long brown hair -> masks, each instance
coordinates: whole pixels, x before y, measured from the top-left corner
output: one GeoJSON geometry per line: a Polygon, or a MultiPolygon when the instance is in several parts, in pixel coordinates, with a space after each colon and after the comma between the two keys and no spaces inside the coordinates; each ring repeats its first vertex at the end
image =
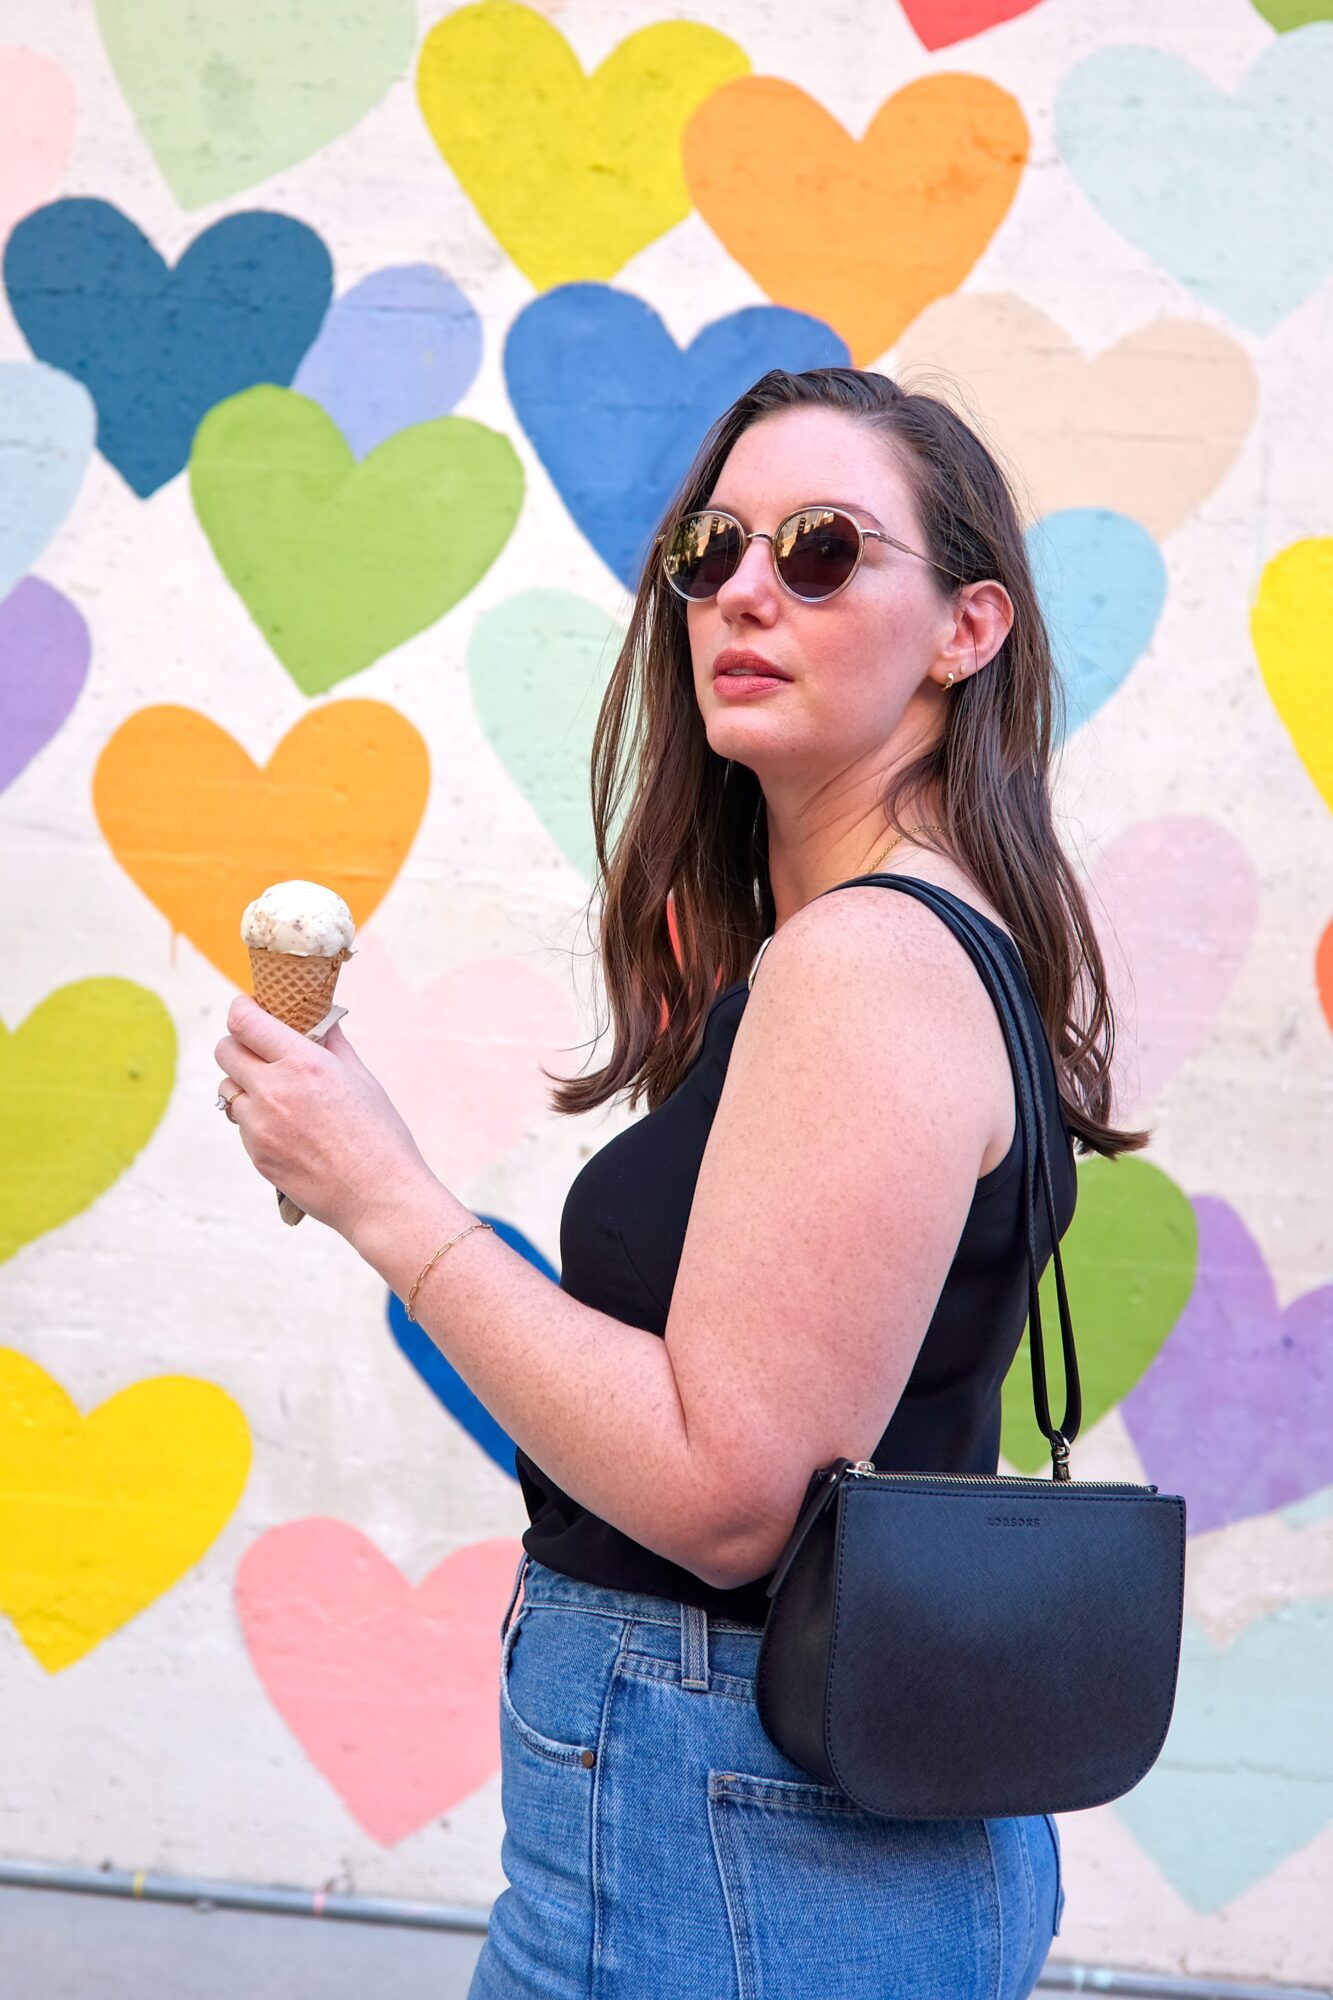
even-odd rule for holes
{"type": "MultiPolygon", "coordinates": [[[[810,405],[839,411],[887,436],[911,485],[927,553],[966,582],[997,579],[1014,602],[1014,624],[987,668],[951,691],[940,741],[890,779],[882,807],[892,829],[917,799],[929,799],[944,851],[965,869],[1009,926],[1024,960],[1054,1051],[1066,1123],[1083,1149],[1109,1157],[1146,1146],[1152,1132],[1110,1125],[1114,1024],[1105,969],[1087,902],[1052,828],[1049,763],[1063,723],[1063,698],[1011,488],[986,446],[947,404],[871,371],[823,368],[796,374],[774,369],[753,385],[713,424],[650,544],[628,628],[600,708],[592,750],[590,796],[599,874],[584,914],[601,901],[598,950],[616,1033],[605,1067],[583,1078],[557,1079],[551,1106],[562,1114],[586,1113],[625,1089],[654,1109],[671,1093],[698,1052],[705,1018],[718,991],[745,978],[758,945],[775,927],[761,786],[754,773],[711,749],[696,697],[684,605],[665,583],[653,551],[684,514],[708,503],[728,453],[746,427],[774,412],[810,405]]],[[[946,592],[961,587],[932,571],[946,592]]]]}

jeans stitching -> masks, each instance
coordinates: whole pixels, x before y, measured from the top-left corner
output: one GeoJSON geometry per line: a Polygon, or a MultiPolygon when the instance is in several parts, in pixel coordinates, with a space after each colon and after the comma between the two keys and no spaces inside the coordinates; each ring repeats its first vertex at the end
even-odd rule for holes
{"type": "Polygon", "coordinates": [[[707,1811],[711,1840],[720,1878],[735,1962],[739,2000],[755,2000],[756,1987],[752,1974],[753,1948],[744,1914],[730,1841],[729,1825],[720,1808],[729,1794],[717,1781],[722,1774],[709,1770],[707,1791],[707,1811]]]}
{"type": "Polygon", "coordinates": [[[591,1805],[590,1866],[593,1913],[592,1930],[590,1993],[595,1997],[601,1963],[603,1932],[603,1903],[600,1881],[600,1807],[605,1745],[610,1727],[610,1717],[623,1659],[631,1621],[625,1620],[615,1660],[612,1667],[603,1701],[596,1746],[591,1805]]]}
{"type": "MultiPolygon", "coordinates": [[[[637,1654],[627,1650],[622,1653],[617,1670],[628,1677],[680,1686],[680,1672],[678,1664],[655,1656],[637,1654]]],[[[708,1694],[745,1702],[753,1702],[754,1683],[751,1679],[711,1668],[708,1694]]],[[[684,1689],[685,1692],[703,1693],[703,1690],[684,1689]]]]}
{"type": "Polygon", "coordinates": [[[1002,1899],[990,1820],[983,1819],[982,1823],[989,1862],[986,1878],[989,1926],[997,1941],[994,1985],[992,1989],[993,2000],[1005,2000],[1004,1976],[1006,1955],[1002,1899]]]}
{"type": "Polygon", "coordinates": [[[549,1738],[532,1728],[516,1709],[508,1690],[508,1668],[514,1645],[530,1608],[526,1604],[511,1622],[501,1653],[499,1686],[502,1708],[519,1738],[532,1752],[560,1765],[573,1765],[577,1763],[587,1746],[579,1744],[565,1744],[549,1738]]]}

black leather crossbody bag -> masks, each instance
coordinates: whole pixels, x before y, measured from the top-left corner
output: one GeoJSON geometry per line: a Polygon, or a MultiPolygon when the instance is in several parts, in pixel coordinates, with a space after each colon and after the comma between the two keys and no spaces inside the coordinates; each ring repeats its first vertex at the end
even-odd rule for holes
{"type": "Polygon", "coordinates": [[[1150,1485],[1073,1480],[1067,1454],[1082,1419],[1076,1353],[1060,1254],[1040,1072],[1013,971],[968,904],[914,877],[856,877],[912,895],[936,911],[968,952],[994,1000],[1008,1044],[1023,1141],[1032,1381],[1037,1421],[1053,1452],[1051,1477],[883,1472],[843,1457],[815,1471],[795,1527],[773,1573],[757,1668],[756,1705],[764,1730],[787,1757],[870,1813],[903,1818],[1004,1817],[1085,1809],[1124,1795],[1146,1774],[1162,1749],[1174,1705],[1183,1615],[1185,1502],[1150,1485]],[[1049,1222],[1065,1369],[1066,1409],[1059,1429],[1051,1424],[1042,1341],[1035,1208],[1039,1173],[1049,1222]]]}

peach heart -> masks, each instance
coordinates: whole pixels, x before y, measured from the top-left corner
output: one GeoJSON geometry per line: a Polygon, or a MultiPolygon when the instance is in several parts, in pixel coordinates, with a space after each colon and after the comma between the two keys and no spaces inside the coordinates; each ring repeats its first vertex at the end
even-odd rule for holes
{"type": "Polygon", "coordinates": [[[684,131],[683,161],[690,192],[704,220],[774,302],[817,315],[844,337],[859,367],[881,355],[927,304],[961,285],[1011,205],[1027,157],[1030,134],[1021,108],[1010,94],[983,77],[944,73],[917,79],[884,102],[859,143],[814,99],[794,85],[773,77],[743,77],[723,86],[704,103],[684,131]]]}
{"type": "Polygon", "coordinates": [[[393,1845],[480,1788],[499,1767],[499,1625],[513,1585],[521,1544],[505,1537],[476,1542],[454,1551],[414,1587],[365,1535],[336,1519],[311,1518],[272,1528],[249,1549],[238,1570],[234,1596],[247,1649],[268,1696],[309,1757],[366,1832],[383,1846],[393,1845]]]}
{"type": "Polygon", "coordinates": [[[1255,368],[1242,347],[1222,329],[1196,320],[1160,318],[1143,325],[1094,355],[1084,355],[1058,323],[1016,295],[963,293],[938,300],[924,311],[894,348],[894,374],[956,405],[954,379],[964,390],[963,416],[982,419],[988,440],[1021,474],[1037,518],[1070,508],[1101,507],[1128,515],[1160,540],[1171,533],[1204,501],[1229,470],[1253,424],[1259,395],[1255,368]]]}
{"type": "Polygon", "coordinates": [[[313,709],[288,732],[265,766],[258,766],[228,733],[194,710],[167,704],[139,710],[114,733],[99,758],[93,782],[94,808],[104,835],[121,865],[177,931],[237,985],[249,988],[249,961],[240,937],[240,917],[247,903],[274,881],[301,877],[325,883],[344,897],[359,925],[364,924],[392,885],[418,830],[429,788],[430,760],[421,734],[400,713],[380,702],[348,700],[313,709]]]}

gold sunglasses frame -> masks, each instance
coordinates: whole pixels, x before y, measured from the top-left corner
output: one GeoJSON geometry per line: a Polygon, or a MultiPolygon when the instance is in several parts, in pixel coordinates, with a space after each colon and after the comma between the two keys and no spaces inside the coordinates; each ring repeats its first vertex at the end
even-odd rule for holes
{"type": "Polygon", "coordinates": [[[738,517],[726,510],[713,507],[696,508],[683,515],[676,525],[676,533],[690,520],[710,515],[733,524],[742,536],[741,554],[735,570],[707,597],[693,596],[678,588],[666,565],[666,536],[658,536],[663,574],[673,594],[685,603],[713,602],[721,588],[737,574],[752,541],[758,539],[768,541],[775,577],[780,587],[797,602],[809,605],[825,604],[849,586],[861,567],[867,539],[877,539],[962,582],[968,580],[879,529],[865,528],[846,507],[814,501],[796,509],[781,521],[774,532],[747,531],[738,517]],[[850,523],[858,537],[857,556],[845,581],[823,596],[810,598],[792,589],[781,576],[774,544],[785,528],[799,517],[820,512],[831,513],[850,523]]]}

